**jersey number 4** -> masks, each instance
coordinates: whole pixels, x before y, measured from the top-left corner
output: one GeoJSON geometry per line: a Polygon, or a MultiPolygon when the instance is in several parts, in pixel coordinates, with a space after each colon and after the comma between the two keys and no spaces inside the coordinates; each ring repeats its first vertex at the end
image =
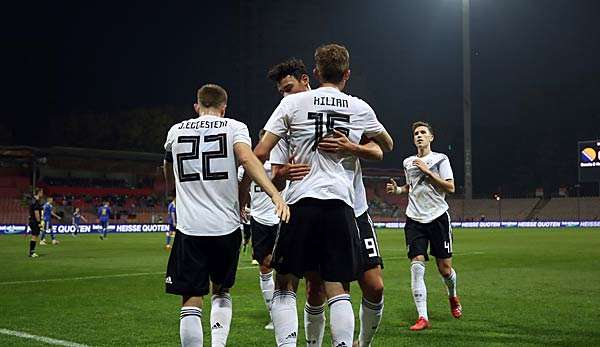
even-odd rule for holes
{"type": "Polygon", "coordinates": [[[342,127],[335,127],[335,121],[339,121],[347,123],[351,122],[350,121],[350,116],[348,115],[332,113],[312,112],[308,112],[308,119],[315,119],[315,141],[312,147],[312,151],[315,151],[318,146],[318,144],[324,135],[327,135],[333,133],[334,129],[339,131],[348,137],[349,133],[349,129],[342,127]],[[325,134],[323,132],[323,125],[325,125],[326,130],[325,134]]]}
{"type": "MultiPolygon", "coordinates": [[[[227,158],[227,134],[223,133],[222,134],[208,135],[203,138],[204,143],[211,142],[218,142],[219,146],[218,150],[210,151],[204,151],[201,153],[202,159],[202,179],[206,181],[211,180],[219,180],[228,179],[228,172],[211,172],[210,167],[210,159],[227,158]]],[[[192,152],[177,153],[177,157],[178,173],[180,182],[200,181],[200,174],[196,172],[192,173],[185,173],[183,165],[184,161],[189,160],[196,160],[200,158],[200,136],[179,136],[177,140],[178,143],[192,143],[192,152]]]]}

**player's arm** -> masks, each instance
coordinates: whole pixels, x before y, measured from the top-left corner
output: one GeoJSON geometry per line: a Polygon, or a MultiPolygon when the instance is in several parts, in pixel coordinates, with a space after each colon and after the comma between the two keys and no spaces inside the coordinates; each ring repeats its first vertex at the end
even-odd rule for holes
{"type": "Polygon", "coordinates": [[[419,159],[415,159],[414,164],[416,166],[426,175],[431,183],[442,190],[447,193],[454,193],[455,189],[454,180],[452,179],[444,179],[430,170],[428,166],[423,161],[419,159]]]}
{"type": "Polygon", "coordinates": [[[288,163],[286,164],[271,164],[272,175],[273,175],[272,181],[277,188],[281,191],[286,188],[286,181],[298,181],[303,179],[310,171],[310,166],[307,164],[302,164],[288,163]]]}
{"type": "Polygon", "coordinates": [[[392,138],[386,130],[384,130],[380,132],[373,136],[369,137],[371,140],[375,141],[384,152],[388,152],[393,150],[393,140],[392,138]]]}
{"type": "MultiPolygon", "coordinates": [[[[244,167],[245,172],[244,176],[249,176],[255,183],[261,187],[263,191],[271,197],[272,201],[275,205],[277,214],[280,219],[286,222],[289,222],[289,209],[277,189],[266,174],[262,162],[257,158],[248,144],[240,142],[234,144],[234,150],[236,157],[241,165],[244,167]]],[[[276,143],[275,141],[267,152],[267,158],[270,151],[276,143]]],[[[264,139],[266,135],[262,137],[264,139]]]]}
{"type": "Polygon", "coordinates": [[[360,144],[353,143],[342,133],[334,129],[334,135],[323,138],[318,145],[319,149],[329,152],[335,153],[350,154],[365,160],[383,160],[383,147],[377,143],[363,136],[360,144]]]}
{"type": "Polygon", "coordinates": [[[167,197],[172,191],[173,192],[175,188],[175,182],[173,168],[173,159],[172,152],[166,152],[165,157],[163,161],[163,175],[165,179],[165,193],[167,197]]]}
{"type": "Polygon", "coordinates": [[[80,217],[83,221],[87,223],[88,222],[86,218],[82,215],[80,217]]]}
{"type": "MultiPolygon", "coordinates": [[[[267,131],[262,137],[257,145],[254,150],[254,155],[262,164],[267,160],[272,149],[273,149],[280,139],[277,135],[276,135],[267,131]]],[[[251,177],[249,175],[248,170],[244,167],[245,171],[243,176],[239,184],[240,204],[240,208],[249,203],[249,196],[248,192],[252,181],[251,177]]],[[[262,172],[265,169],[261,166],[262,172]]],[[[238,157],[238,160],[242,161],[238,157]]],[[[257,184],[259,183],[255,181],[257,184]]]]}
{"type": "Polygon", "coordinates": [[[409,186],[410,185],[406,184],[402,186],[398,186],[394,179],[390,178],[390,182],[386,184],[386,192],[389,194],[408,194],[409,192],[409,186]]]}
{"type": "Polygon", "coordinates": [[[55,217],[56,219],[61,220],[62,218],[60,216],[53,212],[51,212],[51,215],[55,217]]]}

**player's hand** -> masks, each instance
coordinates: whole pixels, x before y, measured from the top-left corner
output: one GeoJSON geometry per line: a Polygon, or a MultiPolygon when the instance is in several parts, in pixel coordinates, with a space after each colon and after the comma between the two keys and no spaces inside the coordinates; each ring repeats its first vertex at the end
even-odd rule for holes
{"type": "Polygon", "coordinates": [[[427,164],[420,159],[416,159],[413,161],[413,165],[414,165],[426,175],[429,176],[431,176],[432,172],[427,165],[427,164]]]}
{"type": "Polygon", "coordinates": [[[248,215],[245,208],[241,208],[240,211],[241,221],[243,224],[247,224],[248,222],[248,215]]]}
{"type": "Polygon", "coordinates": [[[351,153],[353,148],[354,148],[355,144],[350,141],[346,136],[346,135],[335,129],[334,128],[333,135],[325,137],[318,143],[318,148],[327,152],[334,153],[347,154],[351,153]]]}
{"type": "Polygon", "coordinates": [[[389,194],[396,194],[397,192],[398,186],[394,179],[390,178],[390,182],[386,184],[386,192],[389,194]]]}
{"type": "Polygon", "coordinates": [[[279,171],[278,175],[280,175],[287,180],[292,181],[298,181],[303,179],[310,171],[310,166],[307,164],[301,164],[289,163],[284,165],[283,165],[279,171]]]}
{"type": "Polygon", "coordinates": [[[276,209],[276,213],[280,220],[286,222],[284,223],[288,223],[290,218],[290,212],[289,208],[281,196],[282,195],[277,194],[272,197],[272,201],[274,204],[276,209]]]}

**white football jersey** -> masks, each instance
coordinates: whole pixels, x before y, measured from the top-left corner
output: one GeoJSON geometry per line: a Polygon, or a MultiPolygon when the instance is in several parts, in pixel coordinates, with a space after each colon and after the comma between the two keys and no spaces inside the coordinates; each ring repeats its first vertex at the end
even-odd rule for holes
{"type": "Polygon", "coordinates": [[[187,235],[202,236],[216,236],[229,234],[241,226],[240,220],[236,158],[232,147],[237,143],[244,143],[251,147],[251,141],[246,124],[233,119],[208,115],[187,120],[174,125],[170,129],[164,146],[166,151],[172,152],[177,201],[177,222],[178,230],[187,235]]]}
{"type": "MultiPolygon", "coordinates": [[[[253,180],[250,186],[250,197],[251,201],[250,208],[250,216],[258,223],[271,226],[279,223],[279,218],[276,213],[276,208],[271,199],[262,189],[259,185],[258,186],[253,180]]],[[[264,163],[264,169],[268,177],[272,178],[271,164],[269,160],[264,163]]],[[[245,171],[243,167],[240,167],[238,171],[238,180],[241,180],[245,171]]]]}
{"type": "Polygon", "coordinates": [[[264,129],[282,138],[288,135],[289,155],[297,163],[305,163],[310,165],[311,169],[309,173],[303,180],[290,182],[286,199],[287,203],[292,204],[303,198],[330,199],[336,199],[344,201],[349,206],[354,207],[354,192],[352,179],[347,173],[347,168],[355,157],[329,153],[322,151],[317,148],[319,141],[325,136],[330,136],[334,129],[345,133],[349,140],[358,144],[363,133],[368,137],[372,137],[384,131],[384,127],[379,123],[373,110],[367,103],[360,99],[346,94],[333,87],[323,87],[312,90],[286,96],[272,114],[264,129]]]}
{"type": "MultiPolygon", "coordinates": [[[[357,218],[368,210],[368,204],[366,196],[366,192],[362,177],[362,171],[359,159],[355,158],[355,164],[353,165],[351,161],[352,157],[348,157],[348,163],[344,163],[344,167],[346,167],[346,172],[348,176],[353,183],[355,197],[354,202],[354,213],[357,218]]],[[[284,165],[289,162],[289,152],[287,140],[283,137],[272,151],[270,155],[270,160],[272,164],[277,164],[284,165]]]]}
{"type": "Polygon", "coordinates": [[[449,160],[446,155],[441,153],[432,152],[427,155],[420,158],[414,155],[407,158],[403,161],[403,166],[405,171],[406,181],[409,186],[408,203],[406,213],[407,216],[416,221],[422,223],[428,223],[434,220],[446,212],[449,207],[445,199],[445,192],[430,183],[426,177],[417,166],[413,165],[414,159],[421,159],[430,168],[432,172],[438,175],[444,180],[453,179],[453,174],[449,160]]]}

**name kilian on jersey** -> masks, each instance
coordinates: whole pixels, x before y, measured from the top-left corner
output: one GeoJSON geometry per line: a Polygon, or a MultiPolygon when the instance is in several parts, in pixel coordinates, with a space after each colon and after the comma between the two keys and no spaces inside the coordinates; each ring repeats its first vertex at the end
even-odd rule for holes
{"type": "Polygon", "coordinates": [[[178,129],[197,129],[206,128],[210,129],[215,128],[219,128],[226,127],[227,125],[227,120],[192,120],[181,123],[178,129]]]}
{"type": "Polygon", "coordinates": [[[322,97],[314,97],[313,100],[313,104],[317,106],[327,106],[344,107],[346,108],[350,106],[348,106],[348,100],[325,96],[320,96],[322,97]]]}

